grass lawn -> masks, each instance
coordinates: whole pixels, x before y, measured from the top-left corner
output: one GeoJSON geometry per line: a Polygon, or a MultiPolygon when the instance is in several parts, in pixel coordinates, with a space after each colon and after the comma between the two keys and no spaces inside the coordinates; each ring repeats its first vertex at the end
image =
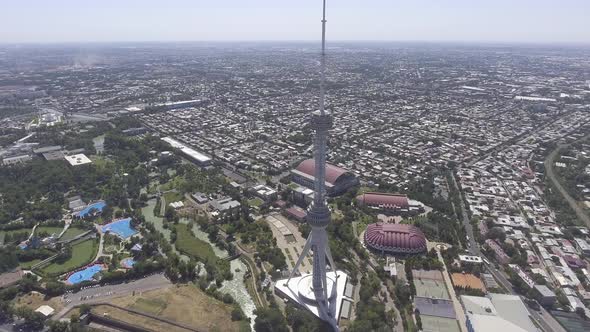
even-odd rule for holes
{"type": "Polygon", "coordinates": [[[21,233],[27,232],[30,236],[30,232],[32,231],[32,228],[20,228],[22,229],[17,229],[5,231],[4,230],[0,231],[0,245],[3,245],[4,243],[4,239],[6,234],[10,234],[21,233]]]}
{"type": "Polygon", "coordinates": [[[372,192],[376,191],[376,188],[372,188],[367,186],[361,186],[358,191],[358,195],[360,195],[368,192],[372,192]]]}
{"type": "Polygon", "coordinates": [[[184,200],[184,196],[181,193],[177,192],[168,192],[163,195],[166,203],[168,205],[173,202],[179,201],[183,201],[184,200]]]}
{"type": "Polygon", "coordinates": [[[63,302],[57,297],[52,298],[48,300],[43,294],[36,292],[31,292],[18,297],[13,302],[15,307],[27,307],[33,310],[35,310],[42,305],[48,305],[55,309],[57,313],[64,307],[63,302]]]}
{"type": "MultiPolygon", "coordinates": [[[[179,285],[157,290],[147,291],[138,296],[129,296],[113,299],[113,304],[142,311],[146,310],[146,313],[154,313],[153,309],[157,308],[159,317],[185,324],[198,330],[209,331],[240,331],[240,322],[231,321],[231,313],[232,307],[207,295],[191,283],[187,285],[179,285]]],[[[107,306],[100,306],[93,309],[94,313],[101,315],[106,312],[110,316],[151,330],[164,331],[184,331],[164,323],[140,316],[128,314],[107,306]]]]}
{"type": "Polygon", "coordinates": [[[155,298],[145,299],[147,298],[139,298],[134,304],[129,307],[142,312],[149,313],[155,315],[159,315],[167,307],[167,303],[161,299],[155,298]]]}
{"type": "Polygon", "coordinates": [[[185,181],[185,179],[183,177],[179,176],[175,176],[173,179],[168,182],[159,186],[161,191],[165,191],[173,189],[178,189],[180,185],[182,185],[185,181]]]}
{"type": "Polygon", "coordinates": [[[96,255],[98,248],[98,241],[95,239],[90,239],[76,244],[72,246],[72,257],[68,260],[61,264],[53,263],[40,270],[41,272],[49,275],[60,275],[67,272],[71,271],[77,268],[85,265],[91,262],[96,255]]]}
{"type": "Polygon", "coordinates": [[[203,261],[207,259],[214,261],[218,259],[209,243],[206,242],[193,236],[188,225],[186,224],[178,224],[175,225],[177,232],[176,249],[181,252],[187,254],[185,255],[196,257],[198,260],[203,261]]]}
{"type": "Polygon", "coordinates": [[[248,201],[249,205],[254,207],[258,207],[265,203],[264,202],[262,199],[261,199],[257,197],[249,200],[248,201]]]}
{"type": "Polygon", "coordinates": [[[50,235],[54,234],[58,235],[63,231],[63,227],[49,226],[38,226],[36,229],[36,234],[39,234],[43,232],[47,233],[50,235]]]}
{"type": "Polygon", "coordinates": [[[22,269],[30,269],[31,267],[32,266],[42,261],[39,259],[34,259],[34,260],[26,262],[20,262],[19,265],[22,269]]]}
{"type": "Polygon", "coordinates": [[[71,227],[64,233],[64,235],[59,239],[62,240],[68,240],[74,238],[79,235],[87,231],[87,230],[81,228],[71,227]]]}

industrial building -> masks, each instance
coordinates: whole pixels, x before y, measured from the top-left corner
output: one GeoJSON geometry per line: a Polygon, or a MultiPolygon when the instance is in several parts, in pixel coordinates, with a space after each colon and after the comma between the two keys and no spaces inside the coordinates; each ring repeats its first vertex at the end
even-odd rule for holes
{"type": "Polygon", "coordinates": [[[465,311],[467,322],[467,328],[469,332],[495,332],[499,331],[510,332],[522,332],[527,331],[534,332],[538,331],[529,317],[530,315],[526,307],[519,296],[513,295],[489,293],[487,297],[468,296],[462,295],[461,298],[465,311]]]}
{"type": "Polygon", "coordinates": [[[32,160],[32,158],[30,155],[26,154],[25,155],[21,155],[10,157],[4,158],[3,161],[3,165],[10,165],[22,163],[27,162],[32,160]]]}
{"type": "Polygon", "coordinates": [[[174,139],[170,137],[163,137],[162,140],[170,144],[173,148],[178,149],[189,159],[195,162],[200,166],[205,167],[210,165],[212,160],[211,158],[174,139]]]}
{"type": "MultiPolygon", "coordinates": [[[[331,196],[339,195],[345,192],[350,188],[358,184],[359,182],[358,178],[352,173],[342,168],[326,163],[325,176],[325,181],[326,193],[331,196]]],[[[315,174],[315,164],[314,159],[308,159],[303,161],[294,169],[291,172],[293,182],[297,183],[304,186],[312,189],[314,188],[315,174]]]]}

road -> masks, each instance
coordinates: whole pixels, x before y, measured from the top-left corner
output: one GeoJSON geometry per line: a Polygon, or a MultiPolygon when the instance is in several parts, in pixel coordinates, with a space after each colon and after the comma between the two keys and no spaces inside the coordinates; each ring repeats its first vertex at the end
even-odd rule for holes
{"type": "MultiPolygon", "coordinates": [[[[462,198],[460,200],[460,207],[455,207],[461,209],[462,215],[462,222],[467,233],[469,237],[469,242],[468,251],[473,255],[481,255],[480,249],[477,243],[473,234],[473,228],[467,213],[467,210],[464,202],[462,198]]],[[[455,174],[452,173],[453,184],[458,192],[461,193],[461,191],[458,185],[455,174]]]]}
{"type": "Polygon", "coordinates": [[[456,316],[458,322],[462,332],[467,332],[468,330],[466,324],[466,316],[462,306],[456,294],[445,263],[443,258],[440,252],[440,246],[435,246],[439,261],[443,264],[443,270],[442,272],[443,278],[452,301],[456,316]]]}
{"type": "MultiPolygon", "coordinates": [[[[550,332],[567,332],[543,307],[540,307],[540,311],[538,311],[531,309],[528,310],[532,317],[541,327],[543,331],[550,332]]],[[[488,270],[501,285],[505,288],[513,295],[518,295],[513,288],[511,284],[505,274],[501,271],[497,269],[492,265],[486,265],[488,270]]]]}
{"type": "MultiPolygon", "coordinates": [[[[546,310],[541,307],[541,314],[533,309],[529,310],[533,318],[541,327],[546,332],[567,332],[563,328],[546,310]]],[[[469,237],[469,250],[470,254],[485,257],[482,253],[475,239],[473,232],[473,228],[466,212],[464,201],[461,199],[460,201],[463,218],[462,222],[469,237]]],[[[501,271],[497,270],[494,266],[486,264],[488,270],[501,285],[511,293],[509,294],[518,295],[514,290],[511,284],[501,271]]],[[[460,193],[454,173],[453,173],[453,184],[460,193]]]]}
{"type": "Polygon", "coordinates": [[[76,293],[66,294],[68,296],[64,299],[62,296],[62,301],[71,301],[59,312],[52,318],[59,321],[69,311],[75,306],[88,303],[99,302],[104,302],[117,297],[126,296],[135,292],[141,292],[169,287],[173,284],[161,273],[158,273],[142,279],[120,284],[103,286],[94,288],[90,288],[82,290],[76,293]]]}
{"type": "MultiPolygon", "coordinates": [[[[572,197],[569,194],[557,179],[553,169],[555,157],[556,157],[560,150],[567,147],[573,143],[559,145],[556,149],[551,152],[544,162],[545,169],[545,173],[549,178],[553,184],[574,211],[579,219],[585,223],[590,228],[590,218],[580,206],[578,205],[576,200],[572,197]]],[[[586,135],[585,137],[577,141],[580,141],[590,137],[590,135],[586,135]]]]}

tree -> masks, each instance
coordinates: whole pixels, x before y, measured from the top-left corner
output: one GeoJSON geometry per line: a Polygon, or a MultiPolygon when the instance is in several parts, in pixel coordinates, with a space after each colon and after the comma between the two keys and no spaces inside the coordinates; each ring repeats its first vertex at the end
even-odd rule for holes
{"type": "Polygon", "coordinates": [[[50,321],[49,324],[49,331],[52,332],[67,332],[69,327],[69,325],[67,322],[57,321],[50,321]]]}
{"type": "Polygon", "coordinates": [[[46,294],[50,296],[57,296],[63,294],[65,291],[65,286],[63,283],[54,281],[48,281],[46,284],[46,294]]]}
{"type": "Polygon", "coordinates": [[[1,322],[5,321],[11,318],[12,314],[12,308],[9,302],[7,301],[0,301],[0,322],[1,322]]]}
{"type": "Polygon", "coordinates": [[[504,243],[505,239],[506,239],[506,235],[502,229],[498,227],[494,227],[487,233],[487,237],[491,239],[495,239],[499,241],[499,243],[504,243]]]}
{"type": "Polygon", "coordinates": [[[89,313],[91,310],[91,306],[87,304],[83,304],[79,306],[79,311],[81,315],[83,315],[89,313]]]}
{"type": "Polygon", "coordinates": [[[24,326],[27,331],[37,331],[43,329],[45,317],[41,313],[35,312],[31,309],[27,307],[20,307],[16,309],[15,314],[25,320],[24,326]]]}
{"type": "Polygon", "coordinates": [[[227,294],[224,294],[222,299],[224,303],[230,304],[234,302],[234,301],[233,297],[229,294],[225,293],[227,294]]]}
{"type": "Polygon", "coordinates": [[[294,332],[328,331],[332,330],[328,323],[322,321],[308,311],[307,310],[303,310],[288,303],[285,310],[287,318],[287,321],[292,328],[294,332]]]}
{"type": "Polygon", "coordinates": [[[238,307],[234,307],[234,308],[231,313],[231,317],[232,321],[238,321],[243,319],[243,315],[242,310],[238,307]]]}
{"type": "Polygon", "coordinates": [[[24,293],[27,293],[31,291],[35,288],[38,287],[38,283],[36,279],[37,277],[33,275],[27,275],[20,281],[19,286],[20,290],[24,293]]]}
{"type": "Polygon", "coordinates": [[[255,331],[260,332],[287,332],[289,331],[286,320],[279,309],[274,307],[267,308],[260,308],[255,310],[256,317],[254,327],[255,331]]]}

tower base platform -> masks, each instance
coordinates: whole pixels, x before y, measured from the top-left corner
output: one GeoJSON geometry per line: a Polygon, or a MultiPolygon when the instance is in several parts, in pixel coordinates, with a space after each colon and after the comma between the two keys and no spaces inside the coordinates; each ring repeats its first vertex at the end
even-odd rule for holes
{"type": "MultiPolygon", "coordinates": [[[[287,283],[287,279],[281,279],[276,282],[274,287],[277,294],[282,297],[293,301],[297,303],[302,307],[306,308],[315,315],[319,317],[317,304],[312,287],[312,273],[308,274],[304,274],[298,277],[294,277],[287,283]]],[[[335,316],[337,322],[340,315],[340,311],[342,306],[342,302],[345,298],[344,294],[348,277],[347,274],[341,271],[330,271],[326,273],[328,288],[328,296],[330,302],[335,301],[336,305],[335,316]],[[330,298],[334,285],[336,285],[336,291],[332,298],[330,298]],[[335,282],[337,277],[337,282],[335,282]]]]}

